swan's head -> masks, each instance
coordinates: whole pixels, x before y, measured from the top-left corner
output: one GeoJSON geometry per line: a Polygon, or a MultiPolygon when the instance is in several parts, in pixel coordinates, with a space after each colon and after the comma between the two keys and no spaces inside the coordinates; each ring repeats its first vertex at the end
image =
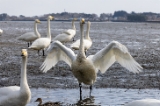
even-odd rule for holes
{"type": "Polygon", "coordinates": [[[52,16],[48,16],[49,21],[50,20],[53,20],[55,18],[52,16]]]}
{"type": "Polygon", "coordinates": [[[24,57],[28,56],[27,49],[22,49],[21,54],[21,56],[25,56],[24,57]]]}
{"type": "Polygon", "coordinates": [[[35,19],[36,24],[37,23],[40,23],[40,20],[39,19],[35,19]]]}
{"type": "Polygon", "coordinates": [[[80,24],[85,24],[85,19],[83,17],[80,21],[80,24]]]}

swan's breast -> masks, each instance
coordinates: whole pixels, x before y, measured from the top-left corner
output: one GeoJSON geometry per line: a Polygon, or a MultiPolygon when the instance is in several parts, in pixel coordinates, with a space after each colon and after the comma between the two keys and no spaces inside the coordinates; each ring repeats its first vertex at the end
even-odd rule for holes
{"type": "Polygon", "coordinates": [[[83,60],[79,61],[75,60],[72,65],[72,71],[74,75],[78,80],[79,82],[83,82],[84,84],[91,85],[95,82],[97,74],[96,76],[96,72],[95,69],[93,65],[90,61],[89,61],[85,59],[86,60],[83,60]]]}

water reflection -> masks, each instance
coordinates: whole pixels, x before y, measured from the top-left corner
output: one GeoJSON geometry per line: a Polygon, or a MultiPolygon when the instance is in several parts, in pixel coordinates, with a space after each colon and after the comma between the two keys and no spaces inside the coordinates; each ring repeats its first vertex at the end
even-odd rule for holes
{"type": "Polygon", "coordinates": [[[122,106],[122,104],[126,104],[128,102],[132,102],[130,101],[136,100],[148,98],[155,99],[160,99],[160,94],[158,89],[140,89],[142,90],[136,89],[131,89],[125,90],[127,89],[113,88],[95,89],[93,89],[91,98],[89,98],[89,89],[83,89],[83,94],[82,101],[79,101],[79,89],[46,89],[40,88],[38,89],[31,89],[32,95],[32,97],[30,103],[26,105],[29,106],[36,106],[39,104],[34,101],[39,97],[40,97],[43,99],[44,103],[48,101],[50,101],[54,102],[58,101],[63,104],[61,105],[64,106],[75,106],[77,103],[77,106],[82,105],[87,105],[89,104],[95,106],[100,106],[98,105],[105,106],[122,106]]]}
{"type": "Polygon", "coordinates": [[[99,105],[95,105],[94,102],[94,96],[90,96],[92,97],[88,97],[82,100],[79,100],[75,105],[80,106],[83,105],[81,106],[88,105],[97,106],[99,105]]]}

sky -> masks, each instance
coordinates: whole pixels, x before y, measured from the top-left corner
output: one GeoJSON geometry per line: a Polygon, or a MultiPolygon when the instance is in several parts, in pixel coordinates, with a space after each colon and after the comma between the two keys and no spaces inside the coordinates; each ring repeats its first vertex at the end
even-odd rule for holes
{"type": "Polygon", "coordinates": [[[98,15],[99,15],[102,13],[112,13],[112,14],[116,11],[120,10],[124,10],[129,13],[130,13],[133,11],[137,13],[142,12],[151,12],[160,13],[160,0],[0,0],[0,14],[5,13],[6,13],[9,15],[13,15],[17,16],[21,15],[28,16],[39,16],[50,13],[60,13],[66,11],[64,12],[77,13],[85,13],[90,14],[94,13],[98,15]]]}

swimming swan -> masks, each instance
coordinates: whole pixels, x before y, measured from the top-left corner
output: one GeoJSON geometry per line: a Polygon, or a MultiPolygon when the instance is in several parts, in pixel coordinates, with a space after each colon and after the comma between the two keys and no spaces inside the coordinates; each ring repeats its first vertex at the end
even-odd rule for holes
{"type": "MultiPolygon", "coordinates": [[[[86,52],[92,45],[92,41],[89,35],[90,27],[91,24],[89,20],[87,24],[87,28],[86,35],[84,40],[84,44],[85,54],[86,52]]],[[[80,40],[81,39],[78,40],[71,45],[71,48],[75,50],[79,50],[80,40]]]]}
{"type": "Polygon", "coordinates": [[[42,103],[42,99],[40,98],[36,98],[38,99],[34,102],[39,102],[38,106],[60,106],[60,103],[58,102],[47,102],[43,104],[42,103]]]}
{"type": "Polygon", "coordinates": [[[74,18],[72,21],[72,29],[69,29],[65,31],[61,34],[57,35],[52,41],[56,41],[57,40],[63,43],[69,42],[73,37],[73,41],[74,41],[74,37],[76,33],[76,28],[74,22],[78,19],[74,18]]]}
{"type": "Polygon", "coordinates": [[[123,106],[160,106],[160,100],[154,99],[144,99],[140,100],[136,100],[132,102],[125,105],[123,106]]]}
{"type": "Polygon", "coordinates": [[[48,47],[50,45],[51,39],[50,25],[50,20],[54,19],[53,18],[52,16],[48,16],[48,20],[47,18],[48,24],[47,22],[48,26],[47,37],[43,37],[42,39],[42,37],[35,40],[31,46],[28,48],[31,49],[38,50],[38,56],[39,54],[39,50],[43,49],[43,57],[44,55],[44,49],[48,47]]]}
{"type": "Polygon", "coordinates": [[[41,66],[40,65],[40,69],[44,72],[47,72],[53,65],[54,67],[56,63],[61,60],[65,61],[71,68],[72,72],[77,79],[79,83],[80,91],[80,99],[82,99],[81,96],[81,83],[83,83],[87,85],[90,85],[90,92],[92,89],[92,85],[96,80],[98,70],[99,70],[103,73],[116,61],[120,63],[122,66],[126,68],[130,71],[134,73],[138,73],[138,72],[142,71],[142,67],[136,62],[130,54],[125,46],[120,43],[116,41],[113,41],[110,43],[105,47],[94,55],[91,55],[87,57],[86,56],[84,52],[84,41],[83,26],[85,22],[84,19],[81,19],[80,24],[81,33],[80,44],[80,48],[77,56],[70,48],[68,48],[58,41],[52,42],[48,49],[48,54],[45,60],[41,66]]]}
{"type": "Polygon", "coordinates": [[[28,42],[28,48],[31,43],[32,42],[38,38],[42,37],[41,36],[37,29],[37,23],[40,23],[40,20],[36,19],[35,18],[34,28],[34,32],[28,32],[16,38],[19,40],[23,40],[22,41],[28,42]],[[29,43],[30,43],[30,44],[29,45],[29,43]]]}
{"type": "Polygon", "coordinates": [[[22,49],[22,56],[21,54],[22,58],[21,73],[20,87],[18,86],[14,86],[4,87],[0,88],[0,106],[24,106],[30,101],[31,97],[31,93],[30,89],[28,85],[27,78],[27,68],[26,70],[27,64],[27,58],[28,56],[27,51],[26,49],[22,49]]]}
{"type": "Polygon", "coordinates": [[[4,30],[0,29],[0,37],[2,35],[3,31],[4,30]]]}

